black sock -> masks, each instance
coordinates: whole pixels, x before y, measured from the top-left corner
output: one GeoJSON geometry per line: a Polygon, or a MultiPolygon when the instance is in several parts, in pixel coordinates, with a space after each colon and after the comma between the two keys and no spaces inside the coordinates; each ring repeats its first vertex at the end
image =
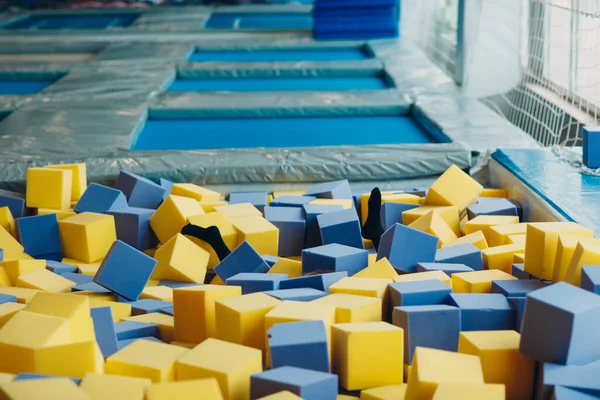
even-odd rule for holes
{"type": "Polygon", "coordinates": [[[192,236],[209,244],[214,250],[220,261],[227,257],[231,252],[223,240],[223,239],[217,226],[212,226],[205,228],[196,225],[188,224],[181,229],[181,234],[192,236]]]}
{"type": "Polygon", "coordinates": [[[381,212],[381,198],[382,198],[380,190],[377,187],[372,190],[368,203],[368,214],[367,219],[362,229],[362,237],[372,241],[376,250],[378,250],[381,236],[384,232],[381,222],[380,216],[381,212]]]}

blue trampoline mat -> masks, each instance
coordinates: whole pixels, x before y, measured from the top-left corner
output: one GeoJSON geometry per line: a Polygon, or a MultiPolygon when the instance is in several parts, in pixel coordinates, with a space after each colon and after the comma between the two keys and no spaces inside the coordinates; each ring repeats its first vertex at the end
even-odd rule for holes
{"type": "Polygon", "coordinates": [[[311,14],[305,13],[213,13],[206,23],[206,28],[215,29],[295,29],[310,30],[313,25],[313,19],[311,14]]]}
{"type": "Polygon", "coordinates": [[[198,50],[190,55],[189,60],[194,62],[211,61],[240,62],[272,62],[279,61],[283,62],[294,61],[342,61],[361,60],[373,58],[373,56],[364,45],[363,47],[345,47],[323,48],[314,48],[310,49],[306,48],[265,49],[253,50],[249,51],[245,50],[198,50]]]}
{"type": "Polygon", "coordinates": [[[54,81],[43,80],[35,81],[0,81],[0,95],[28,94],[32,94],[37,93],[54,83],[54,81]]]}
{"type": "Polygon", "coordinates": [[[250,148],[265,147],[269,148],[388,144],[424,144],[437,142],[423,127],[410,116],[391,116],[322,117],[264,118],[202,119],[188,120],[148,120],[132,146],[132,150],[200,150],[234,148],[250,148]]]}
{"type": "Polygon", "coordinates": [[[136,20],[139,14],[123,13],[113,13],[109,14],[85,15],[31,15],[8,24],[1,27],[5,29],[33,29],[48,30],[71,29],[105,29],[111,27],[122,28],[128,26],[136,20]]]}
{"type": "Polygon", "coordinates": [[[362,90],[375,90],[386,89],[390,87],[387,82],[384,76],[356,76],[352,77],[292,77],[252,78],[217,78],[186,80],[177,80],[167,89],[174,92],[215,91],[241,92],[260,91],[317,91],[362,90]]]}

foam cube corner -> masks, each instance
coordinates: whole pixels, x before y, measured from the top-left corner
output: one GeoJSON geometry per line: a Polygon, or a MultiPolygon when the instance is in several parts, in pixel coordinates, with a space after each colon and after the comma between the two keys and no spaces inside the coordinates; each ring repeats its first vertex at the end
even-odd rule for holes
{"type": "Polygon", "coordinates": [[[484,188],[470,176],[455,165],[452,165],[431,185],[427,193],[425,203],[428,205],[455,206],[460,210],[464,210],[468,206],[475,203],[479,195],[484,188]]]}
{"type": "MultiPolygon", "coordinates": [[[[91,183],[78,201],[74,208],[77,213],[89,212],[102,213],[106,213],[107,211],[126,207],[128,207],[127,200],[124,194],[119,190],[94,183],[91,183]]],[[[62,207],[66,209],[70,207],[62,207]]]]}
{"type": "Polygon", "coordinates": [[[309,249],[302,250],[302,271],[304,274],[318,271],[347,272],[350,277],[368,266],[368,251],[354,247],[336,243],[333,243],[309,249]]]}
{"type": "Polygon", "coordinates": [[[249,242],[243,242],[215,267],[214,269],[216,273],[224,282],[231,277],[240,273],[266,273],[269,269],[268,265],[260,255],[249,242]]]}
{"type": "Polygon", "coordinates": [[[266,220],[270,222],[279,229],[279,251],[278,255],[284,257],[301,255],[305,242],[306,221],[303,208],[289,207],[264,207],[264,213],[266,220]]]}
{"type": "Polygon", "coordinates": [[[26,217],[17,219],[17,230],[19,239],[24,248],[24,251],[31,256],[36,257],[56,253],[62,253],[62,244],[59,232],[58,220],[56,215],[42,215],[38,216],[26,217]]]}
{"type": "Polygon", "coordinates": [[[438,246],[440,247],[457,239],[457,237],[450,227],[437,212],[431,211],[409,225],[409,227],[438,237],[439,241],[438,246]]]}
{"type": "Polygon", "coordinates": [[[209,253],[200,247],[183,235],[177,234],[168,241],[156,251],[154,257],[157,261],[157,265],[152,274],[152,279],[197,283],[203,283],[206,275],[206,271],[209,259],[209,253]]]}
{"type": "Polygon", "coordinates": [[[458,273],[452,274],[452,285],[454,293],[491,293],[492,289],[492,281],[513,280],[517,280],[517,278],[500,270],[490,269],[492,270],[487,270],[468,272],[458,273]]]}
{"type": "Polygon", "coordinates": [[[277,368],[285,366],[289,366],[330,373],[330,366],[328,344],[328,337],[326,327],[323,321],[302,321],[279,324],[276,324],[268,330],[268,345],[270,350],[271,364],[271,368],[277,368]]]}
{"type": "Polygon", "coordinates": [[[444,304],[453,290],[442,282],[438,280],[424,280],[422,281],[396,282],[389,284],[389,294],[391,307],[425,305],[440,304],[444,304]]]}
{"type": "Polygon", "coordinates": [[[457,307],[461,310],[461,331],[494,330],[512,330],[515,326],[515,312],[508,302],[507,298],[500,294],[458,293],[450,294],[448,304],[457,307]]]}
{"type": "Polygon", "coordinates": [[[150,225],[149,221],[155,211],[147,208],[126,207],[120,209],[108,211],[107,214],[112,215],[115,220],[116,231],[118,239],[141,251],[155,248],[158,244],[158,240],[150,225]]]}
{"type": "Polygon", "coordinates": [[[250,398],[256,399],[274,394],[284,390],[288,391],[304,399],[320,398],[325,399],[333,399],[337,398],[338,377],[335,375],[318,371],[303,369],[289,366],[285,366],[256,374],[251,377],[251,385],[250,398]]]}
{"type": "MultiPolygon", "coordinates": [[[[188,218],[188,222],[193,225],[199,226],[205,228],[212,226],[216,226],[218,228],[222,238],[229,250],[233,251],[237,247],[238,234],[229,219],[223,214],[223,213],[216,211],[198,215],[195,215],[188,218]]],[[[207,243],[195,237],[190,236],[189,239],[205,250],[208,251],[210,256],[208,264],[208,268],[214,268],[220,261],[214,249],[207,243]]]]}
{"type": "Polygon", "coordinates": [[[150,225],[161,243],[165,243],[174,236],[188,223],[188,218],[195,215],[204,214],[203,210],[198,203],[198,202],[191,198],[173,195],[169,195],[159,207],[150,219],[150,225]]]}
{"type": "Polygon", "coordinates": [[[305,213],[306,221],[305,246],[306,249],[323,245],[319,225],[317,220],[317,216],[326,213],[340,211],[344,208],[340,205],[307,204],[302,207],[305,213]]]}
{"type": "Polygon", "coordinates": [[[152,209],[156,210],[162,202],[166,192],[165,188],[143,177],[121,170],[115,184],[114,188],[121,191],[126,197],[129,207],[152,209]]]}
{"type": "Polygon", "coordinates": [[[267,198],[268,196],[266,192],[234,192],[229,194],[229,204],[235,204],[248,203],[254,205],[259,211],[263,212],[268,203],[267,198]]]}
{"type": "Polygon", "coordinates": [[[452,263],[463,264],[475,270],[483,270],[484,267],[482,251],[472,244],[470,243],[465,243],[443,248],[438,251],[435,256],[435,263],[452,263]]]}
{"type": "Polygon", "coordinates": [[[352,194],[348,180],[340,180],[338,181],[326,182],[313,185],[304,193],[304,196],[314,196],[318,198],[333,199],[352,199],[352,194]]]}
{"type": "Polygon", "coordinates": [[[400,224],[395,224],[382,235],[380,244],[377,255],[377,261],[385,256],[394,268],[406,272],[415,272],[418,262],[433,262],[435,258],[438,246],[438,238],[434,236],[400,224]]]}
{"type": "Polygon", "coordinates": [[[87,263],[91,263],[101,259],[105,256],[113,243],[116,239],[116,230],[113,216],[86,212],[59,221],[59,230],[63,247],[63,253],[65,257],[81,261],[87,263]]]}
{"type": "Polygon", "coordinates": [[[72,188],[73,175],[70,170],[46,168],[28,168],[27,175],[26,199],[27,207],[38,208],[65,209],[70,208],[72,188]]]}
{"type": "Polygon", "coordinates": [[[66,164],[48,165],[43,168],[70,170],[72,175],[71,201],[78,201],[81,197],[88,186],[87,181],[87,169],[85,163],[79,163],[75,164],[66,164]]]}
{"type": "Polygon", "coordinates": [[[358,248],[364,249],[363,240],[361,234],[361,226],[356,211],[352,209],[343,210],[321,214],[316,217],[321,234],[322,241],[326,245],[336,243],[358,248]]]}
{"type": "Polygon", "coordinates": [[[221,194],[217,192],[211,190],[194,184],[188,183],[179,183],[177,184],[173,184],[171,190],[171,194],[174,195],[195,199],[197,201],[213,201],[221,199],[221,194]]]}
{"type": "Polygon", "coordinates": [[[238,234],[238,245],[247,242],[261,255],[270,254],[279,254],[279,229],[270,222],[261,216],[248,216],[246,217],[240,217],[231,219],[232,223],[238,234]]]}

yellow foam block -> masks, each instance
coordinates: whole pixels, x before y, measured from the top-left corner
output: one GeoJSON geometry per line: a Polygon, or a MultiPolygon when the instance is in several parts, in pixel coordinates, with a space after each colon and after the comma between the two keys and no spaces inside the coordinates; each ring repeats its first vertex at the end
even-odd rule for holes
{"type": "Polygon", "coordinates": [[[104,359],[95,340],[90,341],[69,343],[56,346],[51,346],[38,349],[35,355],[35,373],[61,376],[67,376],[77,378],[82,378],[87,372],[104,373],[104,359]]]}
{"type": "Polygon", "coordinates": [[[354,295],[350,294],[336,293],[312,301],[312,303],[329,306],[335,308],[335,323],[347,323],[370,322],[382,321],[382,300],[378,298],[354,295]]]}
{"type": "Polygon", "coordinates": [[[0,385],[0,399],[13,400],[48,399],[75,400],[89,400],[89,398],[82,389],[77,386],[73,381],[67,378],[53,378],[49,379],[25,380],[11,382],[0,385]]]}
{"type": "Polygon", "coordinates": [[[0,227],[0,246],[4,251],[4,259],[6,260],[18,255],[24,253],[24,249],[22,245],[14,238],[12,234],[5,229],[0,227]]]}
{"type": "MultiPolygon", "coordinates": [[[[217,227],[226,245],[230,250],[234,250],[237,245],[238,234],[229,219],[221,212],[216,211],[194,216],[188,218],[188,222],[191,224],[206,228],[213,226],[217,227]]],[[[220,261],[212,247],[205,242],[194,237],[189,236],[188,238],[205,250],[209,252],[210,256],[208,267],[212,268],[217,265],[220,261]]]]}
{"type": "Polygon", "coordinates": [[[37,215],[43,215],[54,214],[56,215],[58,220],[60,220],[76,215],[76,212],[72,209],[66,209],[62,210],[43,208],[41,208],[37,210],[37,215]]]}
{"type": "Polygon", "coordinates": [[[349,209],[354,207],[354,204],[352,199],[331,199],[319,198],[309,202],[309,204],[314,205],[335,205],[342,206],[344,210],[345,209],[349,209]]]}
{"type": "Polygon", "coordinates": [[[8,207],[0,207],[0,226],[3,228],[12,235],[16,237],[15,223],[14,219],[8,207]]]}
{"type": "Polygon", "coordinates": [[[449,243],[457,239],[457,236],[450,227],[440,215],[434,211],[431,211],[408,226],[412,228],[439,237],[438,247],[442,247],[443,244],[449,243]]]}
{"type": "Polygon", "coordinates": [[[526,234],[516,234],[514,235],[508,235],[506,241],[508,242],[505,244],[517,244],[523,248],[524,249],[525,249],[526,241],[526,234]]]}
{"type": "Polygon", "coordinates": [[[513,256],[513,262],[517,264],[524,264],[525,257],[525,253],[524,252],[522,253],[515,253],[513,256]]]}
{"type": "Polygon", "coordinates": [[[173,341],[175,336],[174,321],[174,317],[166,314],[155,312],[157,313],[150,313],[124,318],[128,321],[133,321],[149,323],[156,324],[159,326],[159,335],[161,340],[165,342],[169,343],[173,341]]]}
{"type": "Polygon", "coordinates": [[[424,216],[433,211],[441,216],[448,225],[457,236],[460,235],[460,229],[459,208],[452,206],[423,206],[405,211],[402,214],[402,224],[409,225],[424,216]]]}
{"type": "Polygon", "coordinates": [[[4,267],[2,266],[0,266],[0,287],[5,286],[10,286],[13,284],[12,283],[4,267]]]}
{"type": "Polygon", "coordinates": [[[485,237],[481,231],[477,231],[468,235],[463,236],[442,246],[443,247],[448,247],[452,246],[466,243],[470,243],[479,249],[483,250],[489,247],[487,241],[485,237]]]}
{"type": "Polygon", "coordinates": [[[526,235],[528,223],[518,223],[516,224],[510,224],[491,226],[488,231],[489,241],[489,246],[499,246],[503,245],[510,244],[508,239],[510,235],[514,235],[521,234],[526,235]]]}
{"type": "Polygon", "coordinates": [[[290,259],[281,257],[271,268],[267,273],[287,274],[289,279],[298,277],[302,276],[302,265],[301,261],[292,260],[290,259]]]}
{"type": "Polygon", "coordinates": [[[87,373],[81,381],[80,388],[89,396],[90,400],[108,400],[112,399],[117,400],[144,400],[145,388],[151,385],[152,381],[146,378],[138,378],[114,375],[109,375],[93,373],[87,373]]]}
{"type": "Polygon", "coordinates": [[[169,287],[165,286],[155,286],[151,287],[146,287],[143,291],[140,297],[142,299],[153,299],[167,301],[172,302],[173,296],[173,289],[169,287]]]}
{"type": "Polygon", "coordinates": [[[150,223],[151,227],[157,236],[161,243],[165,243],[179,232],[188,222],[188,218],[197,215],[204,214],[204,210],[200,206],[193,198],[178,196],[172,194],[167,197],[150,219],[150,223]]]}
{"type": "Polygon", "coordinates": [[[559,234],[566,234],[583,238],[587,237],[590,238],[594,236],[591,230],[573,222],[547,222],[545,223],[530,223],[527,228],[527,236],[525,252],[526,256],[524,268],[526,272],[540,279],[548,280],[552,279],[554,267],[556,260],[556,254],[559,234]]]}
{"type": "Polygon", "coordinates": [[[87,187],[87,180],[86,163],[80,163],[78,164],[71,164],[49,165],[45,166],[45,168],[48,168],[66,170],[71,171],[72,175],[72,179],[71,196],[70,201],[78,201],[82,196],[87,187]]]}
{"type": "Polygon", "coordinates": [[[184,342],[195,343],[199,343],[210,337],[216,337],[217,332],[215,310],[215,301],[236,296],[241,296],[241,288],[237,286],[203,285],[175,289],[173,293],[173,299],[175,323],[175,340],[184,342]]]}
{"type": "Polygon", "coordinates": [[[508,192],[506,189],[494,188],[484,188],[479,195],[479,197],[485,197],[490,198],[488,197],[497,198],[508,198],[508,192]]]}
{"type": "Polygon", "coordinates": [[[20,276],[17,280],[16,286],[19,287],[39,290],[54,293],[69,293],[76,283],[65,278],[46,269],[37,269],[20,276]]]}
{"type": "Polygon", "coordinates": [[[216,378],[224,398],[234,400],[249,399],[250,381],[250,375],[262,372],[262,352],[256,349],[222,341],[210,338],[200,344],[179,359],[176,364],[177,380],[185,380],[211,378],[216,378]]]}
{"type": "Polygon", "coordinates": [[[431,185],[427,193],[425,204],[430,205],[454,206],[458,207],[461,212],[468,206],[475,203],[478,197],[483,190],[483,186],[481,185],[470,176],[455,165],[452,165],[431,185]]]}
{"type": "Polygon", "coordinates": [[[79,296],[83,296],[87,297],[90,301],[90,307],[92,307],[92,300],[96,299],[100,300],[109,301],[117,301],[117,296],[112,294],[104,293],[100,293],[92,291],[74,291],[76,292],[71,292],[70,295],[79,296]]]}
{"type": "Polygon", "coordinates": [[[27,170],[26,193],[26,201],[27,207],[36,208],[69,209],[71,204],[72,190],[73,174],[70,170],[46,168],[30,168],[27,170]]]}
{"type": "Polygon", "coordinates": [[[154,257],[158,262],[152,274],[152,279],[196,283],[203,283],[206,275],[206,271],[209,259],[209,253],[182,234],[179,233],[175,235],[156,251],[154,257]]]}
{"type": "Polygon", "coordinates": [[[190,349],[194,348],[197,344],[198,343],[190,343],[184,342],[172,341],[171,344],[174,345],[190,349]]]}
{"type": "Polygon", "coordinates": [[[363,237],[363,244],[364,248],[368,250],[369,249],[373,248],[373,242],[371,240],[365,239],[363,237]]]}
{"type": "Polygon", "coordinates": [[[580,237],[563,234],[559,234],[558,237],[556,254],[552,280],[554,282],[563,281],[567,272],[570,263],[578,243],[581,238],[580,237]]]}
{"type": "Polygon", "coordinates": [[[154,257],[155,252],[159,249],[157,248],[151,248],[153,249],[148,249],[143,251],[143,253],[151,257],[154,257]]]}
{"type": "Polygon", "coordinates": [[[458,352],[478,356],[481,360],[485,382],[490,383],[502,384],[506,386],[506,399],[531,399],[533,395],[535,362],[532,358],[519,352],[520,334],[512,330],[503,331],[480,331],[464,332],[460,333],[458,352]]]}
{"type": "Polygon", "coordinates": [[[341,293],[358,295],[382,299],[382,312],[385,319],[388,314],[389,305],[388,284],[393,282],[393,279],[372,278],[346,277],[338,281],[329,287],[329,292],[333,294],[336,293],[341,293]]]}
{"type": "Polygon", "coordinates": [[[17,302],[23,304],[28,304],[35,295],[40,292],[39,290],[17,287],[0,287],[0,293],[14,296],[17,298],[17,302]]]}
{"type": "Polygon", "coordinates": [[[360,400],[403,400],[405,396],[406,388],[406,384],[399,384],[397,385],[392,385],[369,389],[361,391],[360,400]]]}
{"type": "MultiPolygon", "coordinates": [[[[257,399],[258,400],[302,400],[302,398],[288,391],[282,391],[277,393],[257,399]]],[[[344,400],[344,398],[339,397],[344,395],[338,395],[337,400],[344,400]]],[[[354,399],[353,397],[347,396],[348,397],[352,399],[354,399]]]]}
{"type": "MultiPolygon", "coordinates": [[[[382,204],[386,202],[402,203],[411,204],[419,204],[419,197],[411,194],[392,192],[382,192],[382,204]]],[[[370,193],[366,193],[361,195],[361,219],[363,224],[365,223],[368,216],[368,202],[370,198],[370,193]]]]}
{"type": "Polygon", "coordinates": [[[458,293],[490,293],[491,291],[492,281],[497,280],[517,280],[517,278],[503,271],[496,269],[489,270],[485,270],[459,273],[454,273],[452,276],[452,282],[453,292],[458,293]]]}
{"type": "Polygon", "coordinates": [[[413,358],[413,362],[405,397],[406,400],[428,400],[432,399],[439,384],[484,384],[484,378],[480,358],[476,356],[435,349],[420,347],[416,347],[413,358]]]}
{"type": "Polygon", "coordinates": [[[7,257],[5,253],[4,262],[10,261],[23,260],[35,260],[35,259],[27,254],[23,253],[15,253],[11,254],[7,257]]]}
{"type": "Polygon", "coordinates": [[[99,214],[89,212],[85,212],[59,221],[59,229],[63,247],[63,253],[65,258],[71,258],[86,263],[93,263],[105,257],[110,247],[116,239],[116,232],[114,218],[112,215],[99,214]]]}
{"type": "Polygon", "coordinates": [[[376,263],[377,261],[377,253],[369,253],[368,256],[368,266],[370,266],[376,263]]]}
{"type": "Polygon", "coordinates": [[[24,311],[18,311],[0,330],[0,372],[17,374],[21,372],[36,373],[36,363],[37,351],[45,347],[62,345],[70,343],[70,333],[68,321],[63,318],[56,317],[24,311]]]}
{"type": "Polygon", "coordinates": [[[199,201],[198,203],[205,212],[208,213],[214,212],[216,211],[216,207],[228,205],[228,202],[223,200],[215,200],[213,201],[205,200],[203,201],[199,201]]]}
{"type": "Polygon", "coordinates": [[[253,205],[249,203],[241,203],[235,204],[215,207],[215,211],[219,212],[226,216],[228,219],[244,217],[255,216],[262,216],[262,212],[253,205]]]}
{"type": "Polygon", "coordinates": [[[498,384],[454,384],[446,383],[439,385],[433,397],[433,400],[479,400],[483,399],[488,400],[505,400],[505,389],[504,385],[498,384]]]}
{"type": "Polygon", "coordinates": [[[25,306],[24,304],[9,302],[0,304],[0,328],[4,326],[18,311],[22,310],[25,306]]]}
{"type": "Polygon", "coordinates": [[[411,370],[412,370],[412,366],[407,364],[405,364],[404,367],[405,383],[407,383],[409,379],[411,370]]]}
{"type": "Polygon", "coordinates": [[[112,309],[113,320],[115,323],[125,319],[131,316],[132,309],[131,304],[124,303],[120,303],[115,301],[109,301],[101,299],[96,299],[92,297],[90,300],[90,304],[91,308],[105,307],[108,306],[112,309]]]}
{"type": "Polygon", "coordinates": [[[358,397],[347,395],[338,394],[336,398],[336,400],[353,400],[358,399],[358,397]]]}
{"type": "Polygon", "coordinates": [[[307,191],[305,190],[280,190],[278,191],[274,191],[272,195],[274,199],[275,198],[285,195],[294,196],[302,196],[307,191]]]}
{"type": "Polygon", "coordinates": [[[155,382],[175,381],[175,361],[187,353],[188,349],[173,345],[144,340],[136,341],[115,353],[106,359],[105,372],[110,374],[137,377],[148,378],[155,382]]]}
{"type": "Polygon", "coordinates": [[[385,322],[374,322],[338,324],[332,326],[332,346],[333,350],[332,371],[338,375],[340,386],[348,390],[360,390],[389,385],[399,385],[403,384],[404,336],[403,329],[385,322]],[[374,364],[372,360],[378,360],[374,364]]]}
{"type": "Polygon", "coordinates": [[[387,259],[388,258],[383,257],[383,258],[370,265],[366,268],[353,275],[353,277],[372,278],[377,278],[392,279],[398,275],[398,274],[391,264],[387,259]]]}
{"type": "Polygon", "coordinates": [[[581,280],[581,267],[590,265],[595,266],[600,264],[600,239],[589,238],[587,239],[581,239],[578,243],[573,254],[571,261],[565,275],[564,280],[576,286],[580,286],[581,280]]]}
{"type": "Polygon", "coordinates": [[[246,241],[261,255],[272,254],[278,254],[279,234],[279,229],[266,219],[260,216],[252,216],[248,217],[242,217],[231,219],[234,227],[238,233],[238,245],[246,241]]]}
{"type": "Polygon", "coordinates": [[[100,262],[90,263],[85,263],[79,262],[75,265],[78,267],[78,272],[84,275],[93,276],[95,276],[102,262],[102,260],[98,261],[100,262]]]}
{"type": "Polygon", "coordinates": [[[490,269],[494,269],[503,271],[507,273],[512,273],[512,265],[514,261],[514,254],[523,252],[525,246],[521,244],[510,244],[496,247],[491,247],[482,251],[482,255],[485,268],[490,269]]]}
{"type": "Polygon", "coordinates": [[[216,274],[212,280],[211,280],[210,284],[213,285],[219,285],[224,286],[225,284],[225,282],[217,275],[216,274]]]}
{"type": "Polygon", "coordinates": [[[477,231],[482,231],[487,241],[491,246],[490,229],[491,227],[495,226],[513,224],[519,224],[519,217],[517,216],[484,215],[480,215],[468,221],[465,226],[465,233],[469,234],[473,233],[477,231]]]}
{"type": "Polygon", "coordinates": [[[0,373],[0,384],[5,383],[12,382],[16,376],[15,374],[0,373]]]}
{"type": "Polygon", "coordinates": [[[0,262],[0,266],[2,266],[12,285],[15,286],[19,277],[35,270],[42,269],[46,269],[46,264],[45,260],[16,260],[12,261],[8,261],[0,262]]]}
{"type": "Polygon", "coordinates": [[[200,395],[203,400],[224,400],[218,382],[216,378],[208,378],[206,379],[201,379],[167,383],[154,384],[146,388],[146,400],[171,400],[175,399],[182,400],[191,400],[198,399],[200,395]]]}
{"type": "Polygon", "coordinates": [[[432,271],[413,273],[400,275],[394,278],[394,282],[404,282],[415,281],[430,280],[434,279],[439,280],[451,287],[452,287],[452,279],[444,272],[440,270],[432,271]]]}
{"type": "Polygon", "coordinates": [[[215,306],[216,324],[217,332],[216,336],[218,339],[259,349],[264,351],[266,349],[265,336],[265,315],[282,302],[264,293],[253,293],[246,295],[222,299],[215,302],[215,306]]]}
{"type": "Polygon", "coordinates": [[[221,199],[221,194],[217,192],[208,189],[194,184],[188,183],[181,183],[177,184],[174,184],[171,191],[172,196],[173,195],[196,199],[195,200],[199,201],[216,201],[221,199]]]}

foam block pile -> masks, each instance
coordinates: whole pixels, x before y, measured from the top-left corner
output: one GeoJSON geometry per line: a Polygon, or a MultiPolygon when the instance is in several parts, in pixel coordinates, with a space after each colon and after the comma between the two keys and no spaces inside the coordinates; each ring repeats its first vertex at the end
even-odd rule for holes
{"type": "Polygon", "coordinates": [[[313,30],[315,38],[326,40],[336,39],[354,40],[398,37],[399,29],[400,4],[398,0],[315,0],[313,10],[313,17],[314,23],[313,30]]]}
{"type": "Polygon", "coordinates": [[[156,182],[122,171],[113,187],[87,183],[84,164],[31,168],[28,173],[25,195],[0,191],[0,399],[79,399],[330,400],[359,398],[364,400],[545,399],[599,399],[600,349],[597,342],[600,324],[600,242],[589,229],[572,222],[521,223],[522,210],[503,189],[485,189],[459,168],[452,167],[426,190],[383,192],[380,219],[385,228],[377,252],[361,235],[361,225],[368,217],[370,193],[352,193],[347,181],[320,183],[302,192],[232,193],[227,196],[190,183],[156,182]],[[206,228],[216,226],[231,253],[221,260],[210,244],[180,232],[187,223],[206,228]]]}

